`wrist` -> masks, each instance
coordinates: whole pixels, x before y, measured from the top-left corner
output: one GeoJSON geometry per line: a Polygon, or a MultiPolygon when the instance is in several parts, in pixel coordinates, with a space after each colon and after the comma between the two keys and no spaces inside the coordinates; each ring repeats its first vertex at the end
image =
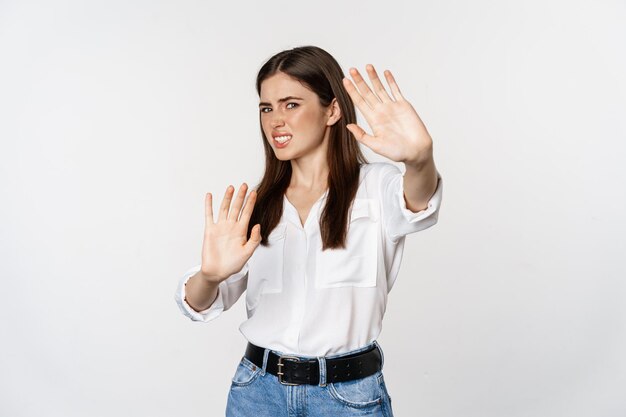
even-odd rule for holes
{"type": "Polygon", "coordinates": [[[430,157],[411,159],[413,160],[407,160],[403,161],[407,170],[419,172],[423,171],[430,168],[430,167],[434,166],[434,160],[432,156],[428,156],[430,157]]]}
{"type": "Polygon", "coordinates": [[[402,161],[408,169],[409,168],[420,170],[431,164],[435,163],[434,162],[432,147],[428,148],[428,149],[424,150],[418,154],[410,157],[402,161]]]}
{"type": "Polygon", "coordinates": [[[215,286],[219,284],[223,279],[222,277],[215,275],[208,275],[200,271],[196,274],[199,281],[206,286],[215,286]]]}

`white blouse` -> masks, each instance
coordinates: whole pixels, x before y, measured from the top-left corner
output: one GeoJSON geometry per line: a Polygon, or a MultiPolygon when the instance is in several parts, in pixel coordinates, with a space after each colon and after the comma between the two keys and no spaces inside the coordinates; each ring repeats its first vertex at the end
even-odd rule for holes
{"type": "Polygon", "coordinates": [[[314,203],[303,227],[296,208],[284,196],[283,217],[268,237],[269,247],[259,245],[242,269],[218,284],[218,297],[211,306],[197,313],[185,301],[185,285],[189,278],[201,269],[199,264],[192,268],[180,278],[175,294],[175,299],[182,313],[194,321],[209,322],[228,309],[246,292],[247,319],[239,326],[239,330],[247,340],[259,346],[302,356],[323,356],[350,351],[369,344],[379,336],[386,307],[387,298],[399,271],[406,235],[433,226],[437,221],[442,195],[442,179],[439,171],[437,188],[426,209],[415,213],[407,208],[403,193],[403,174],[395,164],[384,162],[373,162],[361,166],[358,190],[352,208],[345,249],[329,249],[322,251],[319,220],[328,191],[314,203]]]}

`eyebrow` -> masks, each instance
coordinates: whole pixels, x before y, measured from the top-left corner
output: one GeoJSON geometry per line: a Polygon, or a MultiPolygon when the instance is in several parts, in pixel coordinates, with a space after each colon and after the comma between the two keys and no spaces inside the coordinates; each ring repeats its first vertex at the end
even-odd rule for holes
{"type": "MultiPolygon", "coordinates": [[[[303,98],[292,96],[289,96],[279,99],[278,100],[279,103],[289,100],[303,100],[303,98]]],[[[259,106],[267,105],[271,105],[271,103],[265,102],[261,102],[260,101],[259,106]]]]}

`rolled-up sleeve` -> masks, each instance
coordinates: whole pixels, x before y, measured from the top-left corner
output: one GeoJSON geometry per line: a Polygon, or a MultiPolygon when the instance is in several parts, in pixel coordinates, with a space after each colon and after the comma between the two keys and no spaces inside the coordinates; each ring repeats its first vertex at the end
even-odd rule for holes
{"type": "Polygon", "coordinates": [[[379,179],[383,216],[386,232],[390,240],[395,241],[408,234],[417,232],[430,227],[437,223],[442,198],[443,186],[442,175],[437,170],[437,186],[435,191],[429,200],[427,208],[418,212],[414,212],[407,208],[404,196],[403,172],[396,165],[389,163],[381,163],[381,171],[379,179]]]}
{"type": "Polygon", "coordinates": [[[248,268],[248,262],[240,271],[230,276],[225,280],[220,282],[218,286],[218,293],[213,304],[206,309],[198,312],[193,309],[185,300],[186,295],[185,290],[188,280],[201,269],[201,265],[197,265],[185,272],[179,280],[174,297],[179,308],[182,313],[193,321],[207,322],[216,318],[224,311],[228,310],[239,298],[247,288],[248,268]]]}

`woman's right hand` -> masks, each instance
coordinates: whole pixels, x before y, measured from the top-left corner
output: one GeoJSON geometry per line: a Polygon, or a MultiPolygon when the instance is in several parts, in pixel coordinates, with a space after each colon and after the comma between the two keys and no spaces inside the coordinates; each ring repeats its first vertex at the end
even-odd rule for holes
{"type": "Polygon", "coordinates": [[[211,192],[207,193],[205,199],[205,230],[202,250],[201,273],[206,280],[216,284],[224,280],[233,274],[241,270],[261,241],[260,224],[256,224],[252,229],[250,239],[246,240],[249,220],[252,214],[257,195],[255,190],[251,191],[242,212],[241,210],[247,189],[247,184],[243,183],[231,208],[230,206],[234,192],[234,187],[228,186],[218,214],[217,222],[214,222],[211,192]]]}

